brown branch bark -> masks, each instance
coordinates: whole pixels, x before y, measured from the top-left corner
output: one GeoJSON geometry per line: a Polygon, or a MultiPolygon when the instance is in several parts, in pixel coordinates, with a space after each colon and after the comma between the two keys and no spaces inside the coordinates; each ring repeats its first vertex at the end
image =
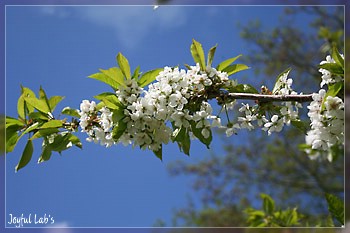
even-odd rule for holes
{"type": "Polygon", "coordinates": [[[286,102],[290,101],[301,102],[311,102],[312,100],[312,94],[289,95],[269,95],[261,94],[241,93],[221,93],[221,97],[224,99],[228,100],[233,99],[231,100],[238,99],[242,99],[257,100],[263,102],[282,102],[280,101],[286,102]]]}

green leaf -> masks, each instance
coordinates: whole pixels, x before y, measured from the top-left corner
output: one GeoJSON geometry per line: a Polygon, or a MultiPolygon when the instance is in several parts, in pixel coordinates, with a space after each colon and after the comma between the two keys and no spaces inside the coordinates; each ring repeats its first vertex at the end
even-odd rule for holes
{"type": "Polygon", "coordinates": [[[31,140],[32,140],[42,137],[48,136],[52,134],[60,132],[58,128],[46,128],[44,129],[40,129],[35,133],[34,134],[30,139],[31,140]]]}
{"type": "Polygon", "coordinates": [[[235,57],[231,58],[230,58],[220,63],[216,68],[218,71],[222,71],[230,65],[240,57],[242,56],[241,54],[235,57]]]}
{"type": "Polygon", "coordinates": [[[117,142],[121,136],[122,136],[125,131],[127,127],[127,122],[126,124],[123,120],[119,120],[117,125],[115,125],[112,131],[112,137],[115,142],[117,142]]]}
{"type": "Polygon", "coordinates": [[[260,195],[263,200],[263,210],[269,215],[273,215],[273,214],[275,207],[274,201],[269,195],[262,193],[260,195]]]}
{"type": "Polygon", "coordinates": [[[112,110],[113,114],[112,115],[112,121],[114,122],[118,122],[124,118],[125,116],[124,112],[124,108],[120,108],[112,110]]]}
{"type": "Polygon", "coordinates": [[[344,86],[344,82],[336,82],[338,83],[330,84],[328,85],[328,89],[323,100],[321,108],[321,111],[325,110],[325,103],[327,99],[328,96],[334,97],[338,95],[338,93],[342,90],[344,86]]]}
{"type": "Polygon", "coordinates": [[[23,152],[20,160],[15,169],[16,172],[20,169],[26,166],[30,161],[32,157],[33,151],[33,145],[31,140],[28,140],[23,152]]]}
{"type": "Polygon", "coordinates": [[[116,109],[123,108],[123,106],[120,102],[116,94],[108,92],[106,92],[95,96],[93,97],[95,98],[102,101],[105,105],[107,107],[111,109],[116,109]]]}
{"type": "Polygon", "coordinates": [[[127,79],[131,79],[131,75],[129,62],[128,61],[126,57],[125,57],[120,53],[118,53],[117,58],[116,57],[119,66],[123,74],[127,79]]]}
{"type": "Polygon", "coordinates": [[[138,82],[139,86],[144,87],[155,80],[156,78],[163,69],[164,68],[157,68],[159,69],[154,69],[146,72],[142,75],[138,82]]]}
{"type": "Polygon", "coordinates": [[[47,114],[51,111],[50,110],[45,100],[38,99],[35,97],[26,97],[24,98],[26,102],[27,103],[39,111],[45,114],[47,114]]]}
{"type": "Polygon", "coordinates": [[[332,50],[332,57],[336,63],[336,64],[340,65],[343,70],[344,68],[344,60],[341,56],[336,46],[334,46],[332,50]]]}
{"type": "Polygon", "coordinates": [[[132,74],[132,79],[137,79],[139,77],[140,73],[140,66],[136,66],[138,67],[134,70],[133,76],[132,74]]]}
{"type": "Polygon", "coordinates": [[[206,69],[205,58],[204,51],[201,44],[195,40],[193,38],[193,41],[190,48],[191,53],[193,58],[195,62],[195,63],[199,63],[201,70],[205,71],[204,70],[206,69]]]}
{"type": "Polygon", "coordinates": [[[35,97],[35,94],[31,89],[21,86],[21,95],[18,100],[17,105],[17,110],[19,117],[23,119],[24,121],[26,118],[27,112],[31,113],[32,112],[34,111],[34,107],[31,106],[27,106],[27,105],[24,98],[27,97],[35,97]]]}
{"type": "Polygon", "coordinates": [[[54,111],[58,103],[64,99],[64,97],[62,96],[54,96],[50,97],[48,101],[49,103],[49,107],[52,113],[54,111]]]}
{"type": "Polygon", "coordinates": [[[231,65],[222,70],[222,71],[227,73],[229,76],[238,72],[249,69],[251,68],[244,64],[233,64],[235,65],[231,65]]]}
{"type": "Polygon", "coordinates": [[[118,85],[125,86],[124,77],[122,72],[120,68],[116,67],[113,67],[107,70],[100,69],[101,72],[106,75],[110,78],[118,83],[118,85]]]}
{"type": "Polygon", "coordinates": [[[162,145],[160,145],[160,149],[156,151],[153,151],[153,152],[156,156],[158,158],[162,161],[162,145]]]}
{"type": "Polygon", "coordinates": [[[19,138],[17,131],[20,129],[19,126],[13,126],[15,125],[8,127],[6,127],[6,152],[12,152],[17,143],[19,138]]]}
{"type": "Polygon", "coordinates": [[[39,94],[39,99],[43,101],[43,103],[46,103],[46,105],[49,111],[47,112],[52,112],[52,109],[50,108],[49,101],[45,92],[40,85],[39,94]]]}
{"type": "Polygon", "coordinates": [[[217,44],[211,48],[208,53],[207,58],[207,66],[210,66],[211,68],[213,60],[215,53],[217,45],[217,44]]]}
{"type": "Polygon", "coordinates": [[[103,73],[97,73],[93,74],[87,77],[98,80],[105,83],[111,87],[115,90],[118,90],[119,84],[118,82],[111,78],[107,75],[103,73]]]}
{"type": "Polygon", "coordinates": [[[292,125],[301,131],[306,135],[308,131],[310,128],[310,124],[308,122],[299,120],[292,120],[291,123],[292,125]]]}
{"type": "Polygon", "coordinates": [[[250,93],[257,94],[259,93],[252,85],[248,84],[240,84],[230,87],[226,88],[231,92],[236,93],[250,93]]]}
{"type": "Polygon", "coordinates": [[[77,110],[76,109],[72,109],[68,107],[65,107],[61,112],[62,114],[71,116],[80,118],[80,116],[77,110]]]}
{"type": "Polygon", "coordinates": [[[327,70],[333,74],[335,75],[339,75],[344,76],[344,70],[341,65],[340,65],[337,63],[325,63],[321,65],[319,65],[319,68],[322,68],[327,70]]]}
{"type": "Polygon", "coordinates": [[[286,74],[288,76],[291,70],[291,68],[287,68],[286,70],[279,74],[277,78],[273,89],[272,92],[274,94],[281,89],[281,88],[283,84],[282,80],[281,82],[282,76],[283,78],[286,74]]]}
{"type": "Polygon", "coordinates": [[[174,130],[175,133],[176,131],[176,134],[173,134],[172,137],[173,142],[175,142],[176,141],[179,147],[180,151],[181,151],[187,155],[191,154],[190,153],[190,143],[191,143],[189,134],[188,130],[184,127],[181,127],[181,129],[174,130]]]}
{"type": "Polygon", "coordinates": [[[328,204],[328,208],[333,217],[343,225],[344,225],[344,205],[343,201],[336,196],[331,194],[326,193],[325,196],[328,204]]]}
{"type": "Polygon", "coordinates": [[[205,138],[202,134],[202,128],[196,128],[196,122],[194,121],[190,121],[192,131],[195,137],[197,137],[202,143],[206,145],[208,149],[211,147],[209,147],[212,140],[212,132],[210,128],[208,128],[209,132],[210,133],[208,138],[205,138]]]}
{"type": "Polygon", "coordinates": [[[6,115],[5,123],[5,127],[7,128],[11,126],[16,126],[23,127],[25,124],[21,121],[15,118],[14,118],[7,116],[6,115]]]}
{"type": "Polygon", "coordinates": [[[45,114],[41,112],[33,112],[29,114],[29,118],[36,121],[48,121],[49,117],[48,118],[48,114],[45,114]]]}
{"type": "Polygon", "coordinates": [[[48,161],[51,157],[52,151],[49,146],[45,145],[47,146],[43,146],[42,148],[42,152],[38,160],[38,163],[45,162],[43,161],[48,161]]]}
{"type": "Polygon", "coordinates": [[[57,128],[62,127],[63,124],[61,120],[53,120],[49,121],[43,124],[38,128],[40,129],[53,128],[57,128]]]}

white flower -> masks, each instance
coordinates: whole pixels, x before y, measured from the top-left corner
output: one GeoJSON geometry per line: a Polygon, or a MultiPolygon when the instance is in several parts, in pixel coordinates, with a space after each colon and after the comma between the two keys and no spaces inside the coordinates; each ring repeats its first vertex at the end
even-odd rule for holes
{"type": "Polygon", "coordinates": [[[279,116],[277,115],[273,115],[271,118],[271,122],[268,122],[264,124],[264,128],[263,129],[264,131],[268,131],[268,135],[269,135],[273,132],[279,132],[283,129],[284,123],[283,124],[283,119],[279,119],[279,116]]]}

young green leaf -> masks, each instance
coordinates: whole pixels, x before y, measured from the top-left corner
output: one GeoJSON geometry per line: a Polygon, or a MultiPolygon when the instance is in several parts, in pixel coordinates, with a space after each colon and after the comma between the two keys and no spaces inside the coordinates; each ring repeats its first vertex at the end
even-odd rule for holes
{"type": "Polygon", "coordinates": [[[120,53],[118,53],[117,58],[116,57],[117,61],[117,62],[123,74],[127,79],[131,79],[131,75],[130,66],[128,61],[126,57],[125,57],[120,53]]]}
{"type": "Polygon", "coordinates": [[[241,54],[235,57],[231,58],[230,58],[220,63],[216,68],[218,71],[222,71],[230,65],[240,57],[242,56],[241,54]]]}
{"type": "Polygon", "coordinates": [[[343,76],[344,74],[344,70],[340,64],[336,63],[325,63],[321,65],[319,65],[319,68],[322,68],[327,70],[331,72],[332,74],[337,75],[343,76]]]}
{"type": "Polygon", "coordinates": [[[217,44],[211,48],[210,49],[207,56],[207,66],[211,67],[212,65],[213,60],[215,53],[217,45],[217,44]]]}
{"type": "Polygon", "coordinates": [[[222,70],[222,71],[227,73],[229,76],[235,73],[245,70],[249,69],[251,68],[243,64],[233,64],[235,65],[231,65],[222,70]]]}
{"type": "Polygon", "coordinates": [[[248,84],[240,84],[230,87],[229,87],[226,89],[233,93],[248,93],[257,94],[259,93],[252,85],[248,84]]]}
{"type": "Polygon", "coordinates": [[[146,72],[142,75],[138,81],[139,86],[144,87],[155,80],[156,78],[163,69],[164,68],[157,68],[159,69],[154,69],[146,72]]]}
{"type": "Polygon", "coordinates": [[[48,112],[52,112],[52,109],[50,108],[49,101],[45,92],[40,85],[39,94],[39,99],[42,100],[43,103],[46,103],[46,105],[49,110],[48,112]]]}
{"type": "Polygon", "coordinates": [[[55,128],[63,127],[62,126],[63,124],[61,120],[51,120],[43,124],[38,128],[40,129],[55,128]]]}
{"type": "Polygon", "coordinates": [[[158,151],[153,151],[153,152],[156,156],[158,158],[162,161],[162,145],[160,145],[160,149],[156,150],[158,151]]]}
{"type": "Polygon", "coordinates": [[[32,157],[33,151],[33,145],[31,140],[28,140],[23,152],[20,160],[15,169],[16,172],[20,169],[27,165],[30,161],[32,157]]]}
{"type": "Polygon", "coordinates": [[[26,102],[25,104],[25,97],[35,97],[35,94],[31,89],[21,86],[21,95],[18,100],[17,105],[17,109],[18,115],[21,119],[26,120],[26,117],[28,112],[30,113],[34,111],[34,107],[30,106],[27,106],[26,102]]]}
{"type": "Polygon", "coordinates": [[[195,62],[195,63],[199,63],[201,70],[205,71],[204,70],[206,69],[205,58],[204,51],[201,44],[195,40],[193,38],[193,41],[190,48],[191,53],[193,58],[195,62]]]}
{"type": "Polygon", "coordinates": [[[68,107],[65,107],[61,112],[62,114],[71,116],[80,118],[80,116],[77,110],[76,109],[72,109],[68,107]]]}
{"type": "Polygon", "coordinates": [[[111,109],[118,109],[123,107],[115,93],[106,92],[95,96],[93,97],[95,98],[102,101],[106,107],[110,108],[111,109]]]}
{"type": "Polygon", "coordinates": [[[118,82],[111,78],[107,75],[103,73],[97,73],[93,74],[87,77],[98,80],[105,83],[111,87],[112,87],[114,91],[118,90],[119,84],[118,82]]]}
{"type": "Polygon", "coordinates": [[[332,57],[336,63],[336,64],[340,65],[343,70],[344,68],[344,60],[342,56],[340,54],[336,46],[334,46],[332,50],[332,57]]]}
{"type": "Polygon", "coordinates": [[[309,129],[310,131],[310,124],[308,122],[299,120],[292,120],[291,123],[292,125],[301,131],[306,135],[308,131],[309,129]]]}
{"type": "Polygon", "coordinates": [[[281,89],[281,88],[283,84],[284,83],[280,80],[285,76],[288,76],[291,70],[291,68],[289,68],[287,69],[281,73],[279,74],[277,78],[273,89],[272,92],[274,94],[281,89]]]}
{"type": "Polygon", "coordinates": [[[58,128],[46,128],[44,129],[40,129],[35,133],[34,134],[30,139],[31,140],[32,140],[42,137],[48,136],[52,134],[60,132],[58,128]]]}
{"type": "Polygon", "coordinates": [[[52,113],[54,111],[58,103],[64,99],[64,97],[62,96],[54,96],[50,97],[48,101],[49,103],[49,107],[52,113]]]}
{"type": "Polygon", "coordinates": [[[140,75],[141,74],[140,71],[140,66],[136,66],[138,67],[134,70],[133,76],[132,74],[132,79],[137,79],[140,75]]]}
{"type": "Polygon", "coordinates": [[[263,210],[269,215],[273,215],[274,209],[275,211],[275,206],[274,201],[269,195],[262,193],[260,195],[263,200],[263,210]]]}
{"type": "Polygon", "coordinates": [[[181,129],[178,129],[174,131],[174,132],[178,133],[173,135],[173,142],[177,141],[180,151],[184,152],[187,155],[191,154],[190,153],[190,138],[188,130],[184,127],[181,127],[181,129]]]}
{"type": "Polygon", "coordinates": [[[12,152],[17,143],[19,138],[17,131],[19,130],[19,127],[17,126],[8,126],[10,127],[6,127],[6,152],[12,152]]]}
{"type": "Polygon", "coordinates": [[[42,152],[38,160],[38,163],[43,163],[41,162],[48,161],[51,157],[52,151],[48,145],[42,147],[42,152]]]}
{"type": "Polygon", "coordinates": [[[21,121],[17,119],[7,116],[6,115],[5,123],[5,127],[7,128],[11,126],[16,126],[23,127],[25,124],[21,121]]]}
{"type": "Polygon", "coordinates": [[[32,106],[33,107],[39,111],[45,114],[48,114],[50,111],[49,107],[46,102],[45,100],[38,99],[35,97],[25,97],[24,99],[28,105],[32,106]]]}
{"type": "Polygon", "coordinates": [[[127,127],[127,125],[123,120],[119,120],[118,123],[118,125],[115,125],[112,131],[112,137],[115,142],[117,142],[121,136],[122,136],[125,131],[127,127]]]}
{"type": "Polygon", "coordinates": [[[328,96],[334,97],[337,96],[340,91],[343,90],[344,86],[344,82],[336,82],[338,83],[330,84],[328,85],[328,89],[326,93],[321,106],[321,111],[325,110],[325,103],[327,99],[328,96]]]}
{"type": "Polygon", "coordinates": [[[36,121],[45,121],[45,122],[49,120],[48,114],[45,114],[41,112],[33,112],[29,114],[29,118],[36,121]]]}
{"type": "Polygon", "coordinates": [[[101,72],[106,75],[110,78],[118,83],[118,85],[125,86],[124,78],[123,73],[121,69],[117,67],[113,67],[107,70],[100,69],[101,72]]]}
{"type": "Polygon", "coordinates": [[[328,204],[328,208],[333,217],[343,225],[344,225],[344,205],[343,201],[336,196],[331,194],[326,193],[325,196],[328,204]]]}
{"type": "Polygon", "coordinates": [[[190,121],[192,131],[195,137],[197,137],[202,143],[206,145],[208,149],[211,147],[209,147],[212,140],[212,133],[210,127],[209,129],[205,129],[209,131],[209,137],[204,137],[202,133],[203,128],[196,128],[196,122],[194,121],[190,121]]]}

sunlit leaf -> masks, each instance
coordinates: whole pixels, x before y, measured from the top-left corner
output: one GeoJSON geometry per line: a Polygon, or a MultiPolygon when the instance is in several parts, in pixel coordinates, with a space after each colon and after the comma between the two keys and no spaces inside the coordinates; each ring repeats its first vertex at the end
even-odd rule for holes
{"type": "Polygon", "coordinates": [[[15,118],[14,118],[7,116],[6,117],[5,122],[5,126],[6,128],[12,126],[16,126],[23,127],[25,124],[21,121],[15,118]]]}
{"type": "Polygon", "coordinates": [[[144,87],[155,80],[156,78],[163,69],[164,68],[157,68],[159,69],[154,69],[146,72],[141,76],[138,82],[139,86],[144,87]]]}
{"type": "Polygon", "coordinates": [[[193,41],[190,48],[192,56],[195,62],[195,63],[199,63],[201,70],[205,71],[204,70],[206,69],[205,58],[204,51],[201,44],[195,40],[193,38],[193,41]]]}
{"type": "Polygon", "coordinates": [[[31,140],[32,140],[42,137],[48,136],[52,134],[60,132],[58,128],[46,128],[44,129],[40,129],[35,133],[34,134],[30,139],[31,140]]]}
{"type": "Polygon", "coordinates": [[[30,161],[32,157],[33,151],[33,145],[31,140],[28,140],[23,152],[20,160],[15,169],[16,172],[20,169],[27,165],[30,161]]]}
{"type": "Polygon", "coordinates": [[[233,64],[235,65],[231,65],[222,70],[222,71],[227,73],[229,76],[238,72],[249,69],[251,67],[246,66],[248,65],[242,64],[233,64]]]}
{"type": "Polygon", "coordinates": [[[319,65],[319,68],[321,68],[325,69],[329,71],[333,74],[335,75],[339,75],[343,76],[344,74],[344,70],[340,64],[336,63],[325,63],[321,65],[319,65]]]}
{"type": "Polygon", "coordinates": [[[207,66],[211,67],[212,65],[213,60],[215,53],[217,45],[213,46],[209,51],[207,57],[207,66]]]}
{"type": "Polygon", "coordinates": [[[118,85],[125,86],[124,80],[124,76],[120,68],[116,67],[113,67],[107,70],[100,69],[101,72],[106,75],[110,78],[118,83],[118,85]]]}
{"type": "Polygon", "coordinates": [[[52,113],[54,111],[58,103],[64,99],[64,97],[62,96],[53,96],[49,98],[48,103],[49,101],[49,106],[52,113]]]}
{"type": "Polygon", "coordinates": [[[229,66],[240,57],[243,55],[238,55],[238,56],[231,58],[228,59],[220,63],[216,68],[217,70],[222,71],[229,66]]]}
{"type": "Polygon", "coordinates": [[[117,58],[116,57],[119,66],[122,72],[127,79],[131,79],[131,75],[130,66],[128,61],[126,57],[125,57],[120,53],[118,53],[117,58]]]}
{"type": "Polygon", "coordinates": [[[12,152],[17,143],[19,138],[18,134],[19,126],[9,126],[11,127],[7,127],[5,133],[6,131],[6,152],[12,152]]]}
{"type": "Polygon", "coordinates": [[[133,76],[132,74],[132,79],[137,79],[139,77],[140,73],[140,66],[136,66],[138,67],[134,70],[133,76]]]}
{"type": "Polygon", "coordinates": [[[119,83],[107,75],[103,73],[97,73],[93,74],[87,77],[98,80],[105,83],[111,87],[115,90],[118,90],[119,84],[119,83]]]}
{"type": "Polygon", "coordinates": [[[43,124],[39,127],[40,129],[53,128],[57,128],[62,127],[63,124],[61,120],[53,120],[49,121],[43,124]]]}
{"type": "Polygon", "coordinates": [[[72,109],[68,107],[65,107],[61,112],[62,114],[71,116],[80,118],[80,116],[77,110],[76,109],[72,109]]]}
{"type": "Polygon", "coordinates": [[[36,109],[41,112],[46,114],[51,111],[50,110],[45,100],[38,99],[35,97],[26,97],[24,98],[26,102],[27,103],[36,109]]]}

